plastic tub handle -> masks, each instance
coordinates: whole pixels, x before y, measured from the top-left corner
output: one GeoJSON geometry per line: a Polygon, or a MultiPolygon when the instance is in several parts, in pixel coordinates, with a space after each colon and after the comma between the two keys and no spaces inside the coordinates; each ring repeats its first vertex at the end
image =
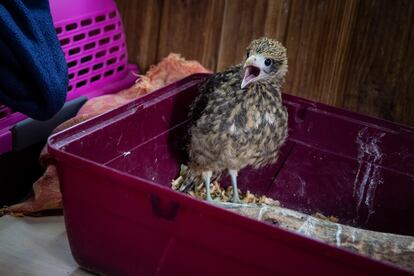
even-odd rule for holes
{"type": "Polygon", "coordinates": [[[176,202],[172,202],[164,200],[161,200],[159,196],[152,194],[150,196],[150,200],[153,213],[157,216],[167,220],[174,221],[177,215],[180,205],[180,204],[176,202]]]}

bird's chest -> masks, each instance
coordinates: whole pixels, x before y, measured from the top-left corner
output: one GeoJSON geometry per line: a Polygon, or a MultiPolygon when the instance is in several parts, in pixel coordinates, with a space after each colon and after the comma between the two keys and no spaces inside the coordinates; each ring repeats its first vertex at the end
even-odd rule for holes
{"type": "Polygon", "coordinates": [[[243,99],[239,99],[235,98],[228,102],[228,109],[223,114],[223,119],[221,123],[220,130],[229,134],[238,136],[260,134],[266,131],[271,131],[277,127],[278,123],[278,108],[276,104],[270,100],[268,100],[261,98],[243,99]]]}

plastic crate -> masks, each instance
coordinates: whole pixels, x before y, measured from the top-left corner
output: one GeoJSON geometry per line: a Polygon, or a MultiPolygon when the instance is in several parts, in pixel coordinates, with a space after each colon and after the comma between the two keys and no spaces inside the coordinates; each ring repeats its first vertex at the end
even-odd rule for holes
{"type": "Polygon", "coordinates": [[[125,79],[128,75],[128,70],[127,63],[128,57],[124,32],[121,17],[113,0],[70,0],[72,1],[50,0],[51,10],[54,21],[55,29],[67,61],[69,73],[68,99],[74,98],[89,92],[94,87],[102,87],[117,81],[125,79]]]}
{"type": "MultiPolygon", "coordinates": [[[[62,190],[66,227],[73,256],[82,267],[106,275],[305,275],[399,275],[407,272],[394,266],[323,243],[283,229],[250,219],[171,190],[170,183],[178,174],[180,164],[186,162],[183,140],[188,126],[187,114],[189,106],[197,94],[197,85],[205,75],[194,75],[157,91],[124,106],[51,137],[48,143],[49,151],[56,160],[62,190]]],[[[414,222],[406,218],[414,218],[414,129],[291,96],[283,95],[289,114],[289,137],[277,163],[259,170],[243,169],[239,176],[239,188],[278,199],[283,206],[312,214],[317,212],[338,217],[340,222],[374,230],[414,235],[414,222]]]]}
{"type": "Polygon", "coordinates": [[[55,0],[50,0],[51,13],[54,21],[55,29],[68,65],[68,74],[69,80],[67,101],[78,100],[64,106],[61,112],[52,119],[45,122],[39,122],[31,119],[0,104],[0,155],[11,150],[20,150],[43,139],[60,123],[75,115],[80,106],[89,98],[108,93],[113,93],[130,86],[135,82],[138,71],[136,65],[127,65],[128,58],[126,42],[121,17],[113,0],[73,0],[69,1],[55,0]],[[21,136],[20,133],[33,134],[21,136]],[[23,127],[22,131],[14,130],[23,127]],[[15,125],[24,121],[22,125],[15,125]]]}

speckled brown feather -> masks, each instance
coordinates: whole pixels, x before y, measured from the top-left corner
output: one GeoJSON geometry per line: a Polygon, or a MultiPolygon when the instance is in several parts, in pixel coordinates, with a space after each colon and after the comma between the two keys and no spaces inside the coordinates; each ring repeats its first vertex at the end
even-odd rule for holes
{"type": "Polygon", "coordinates": [[[251,43],[247,49],[248,52],[259,53],[275,60],[275,65],[280,69],[275,71],[274,77],[253,83],[244,89],[240,88],[243,77],[243,68],[241,64],[234,66],[223,72],[217,73],[208,78],[200,87],[200,94],[196,99],[191,108],[190,116],[192,120],[188,150],[190,162],[189,166],[192,174],[199,175],[204,171],[212,171],[217,175],[225,169],[239,170],[249,165],[258,168],[276,161],[277,153],[287,136],[287,110],[282,104],[280,89],[283,83],[287,67],[286,49],[277,41],[262,38],[251,43]]]}

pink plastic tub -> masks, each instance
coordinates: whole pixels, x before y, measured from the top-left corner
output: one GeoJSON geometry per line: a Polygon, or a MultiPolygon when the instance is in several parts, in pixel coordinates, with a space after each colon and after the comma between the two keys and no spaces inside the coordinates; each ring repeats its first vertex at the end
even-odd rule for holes
{"type": "MultiPolygon", "coordinates": [[[[73,256],[82,267],[106,275],[389,275],[409,274],[396,267],[355,254],[258,221],[246,218],[169,189],[171,180],[178,176],[180,164],[186,162],[183,140],[188,124],[187,117],[188,107],[197,94],[197,85],[205,75],[195,75],[175,83],[124,106],[51,137],[48,143],[50,152],[56,160],[62,189],[66,228],[73,256]]],[[[318,212],[338,217],[341,222],[375,230],[414,235],[414,221],[406,218],[414,218],[414,133],[413,129],[290,96],[284,94],[284,103],[289,109],[289,138],[277,163],[257,171],[246,169],[240,173],[240,188],[279,199],[284,206],[308,213],[318,212]]]]}
{"type": "MultiPolygon", "coordinates": [[[[68,65],[68,74],[69,80],[67,102],[82,96],[88,98],[119,91],[130,86],[135,82],[138,71],[137,66],[127,64],[128,58],[125,36],[121,18],[114,0],[50,0],[51,12],[58,37],[68,65]]],[[[33,131],[39,134],[35,137],[15,137],[17,132],[12,131],[18,123],[28,119],[25,115],[15,112],[0,104],[0,155],[11,150],[19,150],[33,143],[37,142],[39,138],[45,138],[55,126],[75,114],[77,109],[85,101],[80,101],[69,106],[65,106],[63,111],[56,118],[42,124],[41,130],[38,123],[34,124],[33,131]]],[[[26,133],[33,132],[29,129],[26,133]]]]}

